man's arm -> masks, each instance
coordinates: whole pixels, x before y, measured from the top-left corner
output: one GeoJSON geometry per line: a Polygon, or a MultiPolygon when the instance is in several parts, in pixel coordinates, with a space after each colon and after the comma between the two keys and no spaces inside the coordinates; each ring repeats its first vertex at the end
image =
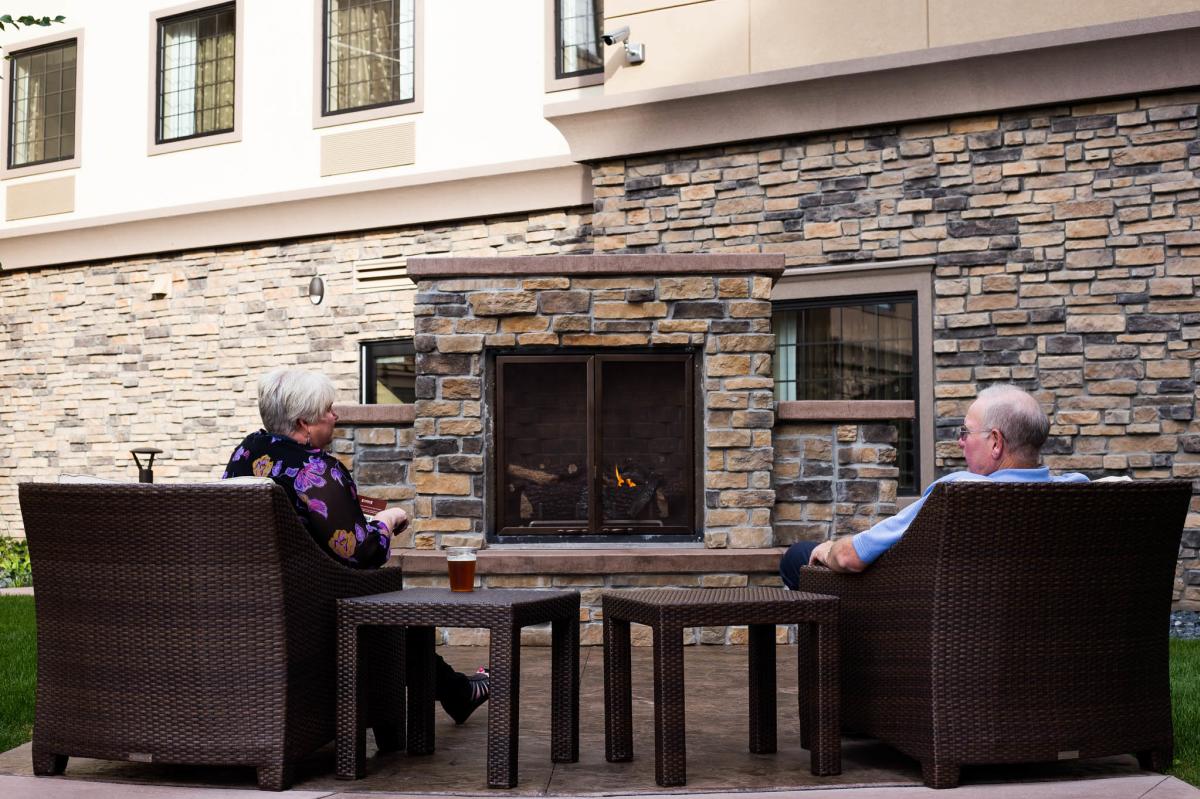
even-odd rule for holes
{"type": "Polygon", "coordinates": [[[864,571],[869,565],[860,559],[853,545],[851,535],[842,538],[822,543],[815,548],[810,558],[809,565],[824,565],[833,571],[844,573],[855,573],[864,571]]]}

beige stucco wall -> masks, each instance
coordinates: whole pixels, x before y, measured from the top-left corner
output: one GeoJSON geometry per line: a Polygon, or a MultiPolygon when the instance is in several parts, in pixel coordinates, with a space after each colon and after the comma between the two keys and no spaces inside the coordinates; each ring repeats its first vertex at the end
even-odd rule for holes
{"type": "Polygon", "coordinates": [[[985,41],[991,39],[1108,24],[1200,10],[1200,0],[1079,0],[1070,3],[1033,0],[858,0],[851,3],[837,0],[612,0],[606,4],[605,30],[630,26],[630,41],[646,45],[646,62],[635,66],[627,65],[621,47],[607,47],[605,94],[618,94],[719,78],[985,41]]]}
{"type": "Polygon", "coordinates": [[[1196,0],[1072,0],[1068,2],[1049,2],[1038,0],[928,0],[929,46],[936,47],[997,38],[1124,21],[1200,10],[1200,3],[1196,0]]]}
{"type": "Polygon", "coordinates": [[[927,46],[926,0],[860,0],[850,3],[827,0],[750,0],[751,73],[921,49],[927,46]]]}

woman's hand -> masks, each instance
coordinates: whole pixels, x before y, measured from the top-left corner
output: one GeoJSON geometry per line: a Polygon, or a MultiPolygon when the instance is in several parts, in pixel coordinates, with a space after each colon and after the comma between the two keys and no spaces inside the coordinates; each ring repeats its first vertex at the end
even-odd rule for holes
{"type": "Polygon", "coordinates": [[[387,526],[390,534],[395,535],[401,532],[407,527],[409,519],[405,510],[401,508],[398,507],[394,508],[388,508],[382,511],[375,516],[375,520],[382,522],[387,526]]]}

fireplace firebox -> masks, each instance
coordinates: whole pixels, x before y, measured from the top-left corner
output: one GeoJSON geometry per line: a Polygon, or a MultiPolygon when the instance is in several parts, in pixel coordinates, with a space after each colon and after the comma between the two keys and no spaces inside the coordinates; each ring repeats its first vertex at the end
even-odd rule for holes
{"type": "Polygon", "coordinates": [[[615,539],[695,537],[695,495],[694,358],[691,353],[596,353],[495,356],[495,530],[500,539],[596,536],[615,539]]]}

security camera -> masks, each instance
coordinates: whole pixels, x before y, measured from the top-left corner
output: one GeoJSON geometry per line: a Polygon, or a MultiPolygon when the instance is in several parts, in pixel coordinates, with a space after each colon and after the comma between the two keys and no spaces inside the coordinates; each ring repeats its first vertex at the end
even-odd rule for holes
{"type": "Polygon", "coordinates": [[[630,28],[626,26],[613,31],[604,33],[602,36],[603,44],[610,46],[627,41],[630,33],[630,28]]]}

